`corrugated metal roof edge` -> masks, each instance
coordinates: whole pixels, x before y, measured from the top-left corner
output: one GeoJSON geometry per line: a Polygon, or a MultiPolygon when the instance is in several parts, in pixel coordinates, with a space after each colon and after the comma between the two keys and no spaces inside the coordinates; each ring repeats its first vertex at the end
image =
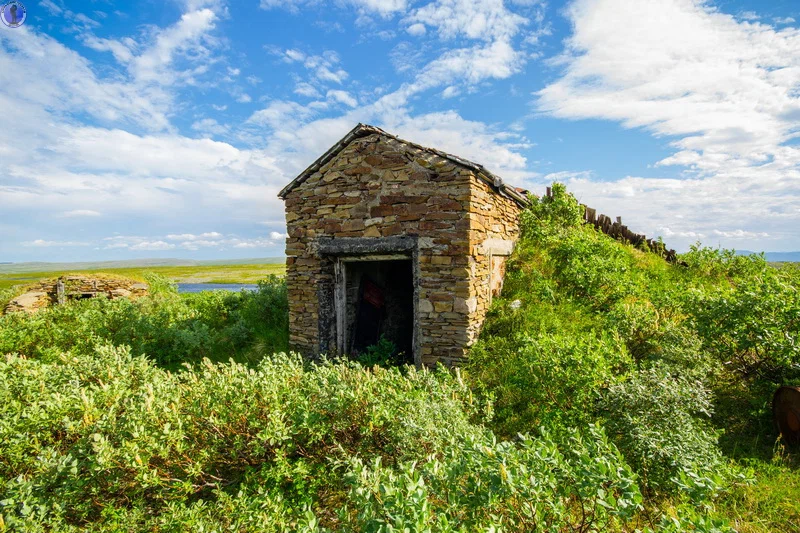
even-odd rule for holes
{"type": "Polygon", "coordinates": [[[495,175],[479,164],[437,149],[427,147],[402,139],[379,128],[371,125],[360,123],[350,131],[278,193],[279,198],[284,199],[289,192],[299,185],[320,168],[332,159],[353,140],[372,134],[383,135],[402,143],[434,154],[449,160],[463,167],[476,171],[478,176],[498,191],[516,202],[523,207],[528,205],[527,191],[510,186],[504,183],[502,179],[495,175]]]}

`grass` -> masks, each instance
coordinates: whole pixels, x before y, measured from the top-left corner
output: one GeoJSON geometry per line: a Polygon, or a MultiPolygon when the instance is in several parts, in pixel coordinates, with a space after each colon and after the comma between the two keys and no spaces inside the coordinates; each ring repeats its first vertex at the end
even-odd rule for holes
{"type": "Polygon", "coordinates": [[[724,454],[752,472],[754,480],[752,484],[736,484],[729,494],[718,502],[718,512],[730,520],[739,533],[766,533],[778,531],[800,531],[800,454],[797,449],[788,449],[779,438],[772,419],[770,400],[775,387],[760,386],[750,386],[742,382],[729,381],[717,385],[717,408],[714,416],[717,427],[726,428],[720,439],[720,446],[724,454]]]}
{"type": "Polygon", "coordinates": [[[281,275],[285,274],[285,264],[232,264],[228,265],[161,266],[131,267],[125,268],[74,270],[35,272],[0,272],[0,289],[9,289],[16,286],[33,284],[42,279],[52,278],[67,274],[81,274],[90,275],[111,274],[144,281],[144,273],[153,272],[165,277],[176,283],[255,283],[271,274],[281,275]]]}

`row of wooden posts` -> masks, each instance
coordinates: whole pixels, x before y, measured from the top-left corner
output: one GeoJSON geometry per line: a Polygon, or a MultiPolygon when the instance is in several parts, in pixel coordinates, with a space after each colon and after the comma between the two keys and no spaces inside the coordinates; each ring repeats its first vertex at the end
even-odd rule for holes
{"type": "MultiPolygon", "coordinates": [[[[645,235],[635,233],[626,226],[622,224],[622,218],[618,216],[614,221],[609,216],[602,214],[598,214],[596,209],[591,208],[583,204],[579,204],[584,208],[584,221],[593,225],[599,230],[608,235],[620,241],[629,243],[636,247],[640,248],[645,247],[649,250],[663,257],[669,262],[673,263],[677,261],[677,254],[675,250],[667,249],[664,243],[660,241],[647,238],[645,235]]],[[[552,191],[551,187],[547,187],[546,192],[547,197],[552,197],[552,191]]]]}

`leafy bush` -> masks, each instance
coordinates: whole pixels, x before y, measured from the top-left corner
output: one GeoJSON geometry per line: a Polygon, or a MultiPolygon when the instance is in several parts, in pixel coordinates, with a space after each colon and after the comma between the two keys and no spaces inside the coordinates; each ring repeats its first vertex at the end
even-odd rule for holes
{"type": "Polygon", "coordinates": [[[0,515],[8,528],[38,530],[179,530],[214,529],[267,531],[336,529],[371,531],[389,514],[393,524],[436,520],[438,530],[470,531],[479,526],[512,528],[520,519],[535,530],[559,531],[590,530],[627,519],[637,511],[641,499],[633,475],[598,427],[558,440],[545,434],[540,438],[522,437],[518,443],[498,442],[485,429],[470,422],[482,409],[463,382],[447,372],[366,368],[354,363],[305,364],[298,356],[275,355],[250,368],[236,363],[214,364],[208,360],[179,374],[165,371],[121,348],[102,347],[92,354],[65,354],[57,361],[45,362],[8,354],[0,363],[0,515]],[[410,477],[417,486],[422,480],[423,493],[414,492],[407,482],[410,477]],[[429,458],[421,468],[413,463],[420,457],[429,458]]]}
{"type": "Polygon", "coordinates": [[[47,363],[8,355],[0,365],[0,485],[6,523],[25,516],[60,517],[75,524],[99,520],[112,509],[136,505],[150,512],[163,512],[168,503],[214,498],[241,485],[271,487],[289,504],[302,504],[336,489],[339,474],[330,468],[330,461],[381,457],[386,464],[436,452],[453,438],[481,432],[467,422],[472,408],[468,390],[448,375],[408,369],[404,377],[396,370],[367,371],[355,363],[306,367],[300,358],[280,355],[264,360],[254,370],[235,363],[217,366],[207,361],[195,369],[175,374],[160,370],[144,359],[131,356],[127,349],[104,347],[90,355],[64,355],[60,361],[47,363]]]}
{"type": "Polygon", "coordinates": [[[395,366],[399,363],[399,359],[396,345],[381,335],[377,343],[368,347],[361,353],[357,357],[358,362],[365,366],[370,367],[377,365],[382,367],[395,366]]]}
{"type": "Polygon", "coordinates": [[[341,513],[348,530],[393,532],[410,531],[466,532],[473,531],[603,531],[632,517],[640,508],[641,498],[634,476],[599,427],[588,426],[586,438],[576,434],[559,442],[547,433],[536,439],[523,435],[516,444],[475,437],[450,442],[439,456],[428,456],[424,462],[405,462],[394,468],[386,468],[379,459],[367,467],[360,459],[353,462],[350,495],[352,503],[341,513]]]}
{"type": "Polygon", "coordinates": [[[493,397],[497,421],[493,428],[501,434],[510,436],[519,432],[530,431],[542,425],[551,428],[587,424],[593,420],[596,401],[600,398],[601,389],[614,381],[630,362],[624,349],[611,335],[575,335],[553,333],[534,336],[522,334],[516,339],[492,338],[478,343],[471,352],[467,368],[476,385],[493,397]]]}
{"type": "Polygon", "coordinates": [[[0,353],[16,352],[31,357],[40,358],[57,357],[64,351],[87,354],[94,352],[96,346],[106,343],[130,346],[134,354],[146,355],[162,366],[178,369],[183,361],[199,361],[204,357],[222,361],[234,356],[242,360],[251,360],[276,351],[285,351],[288,347],[288,307],[285,282],[274,276],[259,283],[258,291],[234,293],[223,291],[210,291],[179,296],[167,281],[148,277],[156,292],[151,296],[134,300],[122,298],[113,300],[100,299],[80,300],[42,310],[34,314],[14,313],[0,317],[0,353]]]}
{"type": "Polygon", "coordinates": [[[695,291],[690,294],[690,309],[705,348],[722,362],[729,365],[743,376],[764,379],[779,383],[800,377],[800,277],[791,269],[781,270],[765,267],[757,277],[740,280],[731,288],[723,286],[705,292],[695,291]]]}
{"type": "Polygon", "coordinates": [[[665,366],[641,370],[631,375],[630,380],[610,386],[601,404],[608,432],[630,464],[640,474],[645,485],[656,492],[687,494],[694,503],[700,503],[719,490],[725,481],[724,474],[728,469],[717,446],[717,435],[708,422],[712,408],[710,392],[701,383],[672,372],[665,366]]]}

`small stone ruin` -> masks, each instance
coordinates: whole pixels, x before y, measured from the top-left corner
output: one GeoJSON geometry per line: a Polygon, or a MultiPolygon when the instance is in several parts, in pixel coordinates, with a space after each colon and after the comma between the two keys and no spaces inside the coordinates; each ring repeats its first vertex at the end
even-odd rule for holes
{"type": "Polygon", "coordinates": [[[96,277],[77,275],[68,275],[41,281],[28,287],[26,292],[12,299],[5,308],[4,313],[19,312],[32,313],[42,308],[72,300],[100,297],[112,299],[124,297],[139,297],[147,294],[149,288],[147,284],[133,280],[120,277],[96,277]]]}

